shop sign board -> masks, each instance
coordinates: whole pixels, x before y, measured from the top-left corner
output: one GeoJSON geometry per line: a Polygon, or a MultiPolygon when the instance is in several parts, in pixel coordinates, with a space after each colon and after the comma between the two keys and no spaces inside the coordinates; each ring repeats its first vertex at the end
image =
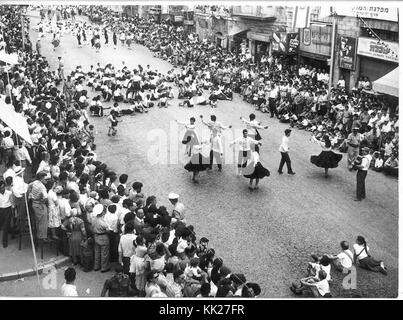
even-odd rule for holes
{"type": "Polygon", "coordinates": [[[368,5],[340,6],[335,6],[334,11],[340,16],[347,16],[356,17],[357,15],[362,18],[371,19],[385,20],[387,21],[398,22],[398,8],[389,5],[382,1],[377,3],[380,5],[376,5],[371,2],[368,3],[368,5]]]}
{"type": "Polygon", "coordinates": [[[394,42],[386,41],[381,41],[385,44],[383,44],[376,39],[372,38],[360,37],[358,40],[357,55],[360,55],[369,57],[383,60],[398,63],[399,61],[399,47],[398,43],[394,42]]]}

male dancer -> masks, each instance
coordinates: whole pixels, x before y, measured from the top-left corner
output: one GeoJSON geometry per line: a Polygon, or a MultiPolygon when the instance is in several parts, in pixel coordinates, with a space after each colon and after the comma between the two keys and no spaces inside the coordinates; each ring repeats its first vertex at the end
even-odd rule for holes
{"type": "Polygon", "coordinates": [[[294,175],[296,173],[292,171],[291,162],[288,152],[290,148],[289,147],[289,138],[291,134],[291,130],[286,128],[285,133],[285,134],[282,139],[282,142],[279,149],[281,156],[280,167],[279,165],[278,173],[281,174],[283,173],[282,170],[285,163],[287,164],[288,174],[294,175]]]}
{"type": "Polygon", "coordinates": [[[230,143],[230,146],[237,144],[239,145],[238,164],[238,171],[237,175],[240,176],[242,175],[242,168],[245,168],[247,164],[248,159],[251,157],[251,144],[259,145],[263,145],[258,141],[248,136],[248,131],[249,130],[245,129],[242,132],[243,136],[239,138],[236,139],[230,143]]]}

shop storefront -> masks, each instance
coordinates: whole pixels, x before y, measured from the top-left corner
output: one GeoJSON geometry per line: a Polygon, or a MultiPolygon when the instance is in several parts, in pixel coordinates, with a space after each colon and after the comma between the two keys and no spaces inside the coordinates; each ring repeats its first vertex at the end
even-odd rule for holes
{"type": "Polygon", "coordinates": [[[253,57],[254,57],[254,61],[259,61],[261,56],[264,55],[268,55],[270,52],[270,44],[272,36],[272,33],[269,34],[265,33],[256,32],[252,31],[248,31],[247,33],[247,37],[250,41],[250,46],[249,48],[253,57]]]}
{"type": "Polygon", "coordinates": [[[300,43],[298,55],[299,63],[305,65],[309,65],[329,72],[329,62],[331,50],[331,26],[327,25],[319,26],[315,25],[311,25],[310,28],[301,29],[300,34],[300,43]]]}
{"type": "Polygon", "coordinates": [[[399,57],[398,58],[399,50],[399,46],[397,42],[382,41],[386,44],[385,45],[372,38],[361,37],[358,39],[357,54],[360,58],[360,67],[359,71],[360,76],[367,76],[371,81],[375,81],[388,73],[398,67],[399,57]]]}

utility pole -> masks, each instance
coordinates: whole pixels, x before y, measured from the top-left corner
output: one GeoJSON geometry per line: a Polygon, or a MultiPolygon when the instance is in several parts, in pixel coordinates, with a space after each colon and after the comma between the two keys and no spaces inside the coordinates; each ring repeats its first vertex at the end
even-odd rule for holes
{"type": "Polygon", "coordinates": [[[328,91],[328,99],[330,95],[330,91],[332,87],[333,81],[334,66],[335,54],[336,32],[337,33],[336,28],[337,30],[337,13],[333,11],[332,16],[333,19],[332,24],[332,29],[331,48],[330,68],[329,76],[328,91]]]}

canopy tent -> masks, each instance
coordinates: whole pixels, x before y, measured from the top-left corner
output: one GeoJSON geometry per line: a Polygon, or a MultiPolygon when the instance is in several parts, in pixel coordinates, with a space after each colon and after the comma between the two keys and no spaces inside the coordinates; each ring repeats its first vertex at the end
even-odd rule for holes
{"type": "Polygon", "coordinates": [[[31,145],[33,144],[26,120],[24,117],[16,112],[15,111],[12,105],[7,104],[0,98],[0,119],[18,135],[28,143],[31,145]]]}
{"type": "Polygon", "coordinates": [[[373,90],[379,92],[393,96],[398,97],[399,89],[399,69],[397,66],[397,68],[393,70],[387,74],[373,82],[373,90]]]}

